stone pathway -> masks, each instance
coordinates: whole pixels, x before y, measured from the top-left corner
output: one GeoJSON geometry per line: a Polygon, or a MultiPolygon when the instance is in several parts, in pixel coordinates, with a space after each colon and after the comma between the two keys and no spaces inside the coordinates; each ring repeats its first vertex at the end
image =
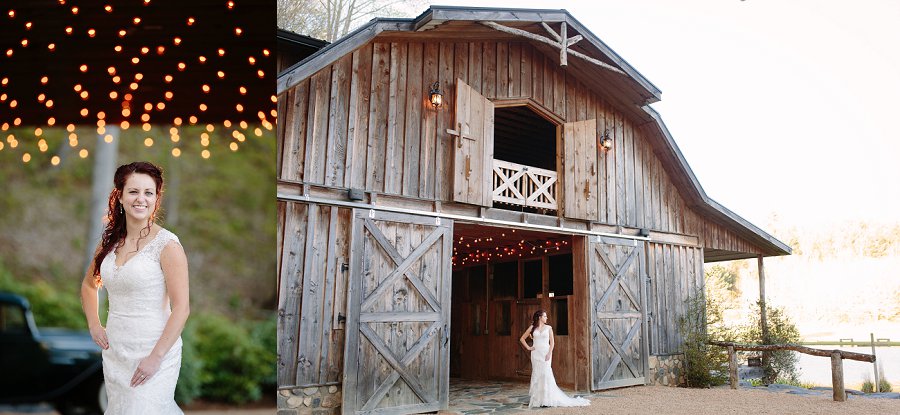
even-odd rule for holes
{"type": "MultiPolygon", "coordinates": [[[[540,410],[537,408],[529,408],[528,383],[520,383],[488,380],[482,381],[451,379],[450,384],[449,399],[450,405],[448,410],[438,412],[442,414],[476,414],[499,413],[507,414],[540,410]]],[[[563,390],[567,395],[572,396],[585,397],[589,399],[600,397],[611,397],[600,393],[574,393],[568,390],[563,390]]]]}

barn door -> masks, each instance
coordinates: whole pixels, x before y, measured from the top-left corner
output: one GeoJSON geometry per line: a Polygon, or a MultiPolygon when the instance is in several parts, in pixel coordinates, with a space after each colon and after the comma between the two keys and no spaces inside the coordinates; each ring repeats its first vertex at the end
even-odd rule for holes
{"type": "Polygon", "coordinates": [[[590,275],[590,317],[592,390],[645,384],[648,349],[645,319],[645,294],[644,245],[642,241],[613,238],[592,238],[589,251],[590,275]]]}
{"type": "Polygon", "coordinates": [[[453,183],[453,201],[488,206],[492,206],[492,190],[494,139],[494,104],[460,79],[457,79],[456,96],[455,128],[446,131],[453,136],[454,160],[453,183]]]}
{"type": "Polygon", "coordinates": [[[356,414],[383,413],[403,414],[436,411],[448,408],[450,299],[452,240],[452,221],[438,218],[355,209],[352,227],[352,245],[348,299],[347,333],[344,370],[343,413],[356,414]]]}
{"type": "Polygon", "coordinates": [[[566,123],[563,126],[563,132],[565,157],[563,158],[564,180],[564,213],[568,217],[591,220],[598,220],[598,202],[597,137],[596,118],[582,121],[566,123]]]}

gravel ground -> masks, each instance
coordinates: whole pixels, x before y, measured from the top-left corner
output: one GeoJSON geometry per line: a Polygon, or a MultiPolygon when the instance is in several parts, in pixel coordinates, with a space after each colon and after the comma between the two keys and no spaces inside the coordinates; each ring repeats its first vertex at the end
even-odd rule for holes
{"type": "Polygon", "coordinates": [[[615,415],[633,414],[710,415],[732,414],[775,415],[793,414],[840,415],[875,414],[900,414],[900,399],[878,399],[851,396],[846,402],[836,402],[831,399],[831,395],[798,395],[764,390],[742,389],[732,390],[728,388],[697,389],[651,386],[627,388],[603,392],[602,397],[593,399],[591,407],[577,408],[550,408],[539,411],[543,414],[592,414],[615,415]]]}

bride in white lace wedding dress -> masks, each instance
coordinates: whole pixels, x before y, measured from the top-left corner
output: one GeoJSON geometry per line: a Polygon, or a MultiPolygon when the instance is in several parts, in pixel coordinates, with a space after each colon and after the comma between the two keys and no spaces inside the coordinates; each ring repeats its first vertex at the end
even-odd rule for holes
{"type": "Polygon", "coordinates": [[[520,342],[526,349],[531,351],[531,358],[532,368],[529,392],[530,398],[529,407],[555,407],[590,406],[590,401],[581,397],[569,398],[557,385],[552,370],[551,364],[554,341],[552,327],[546,324],[548,316],[544,310],[538,310],[533,317],[533,322],[521,337],[520,342]],[[528,346],[526,340],[530,335],[533,339],[533,346],[528,346]]]}
{"type": "Polygon", "coordinates": [[[164,415],[183,414],[173,399],[180,370],[182,342],[180,336],[189,313],[187,260],[177,236],[155,224],[155,213],[159,206],[162,183],[161,170],[149,163],[138,162],[122,166],[115,173],[115,188],[110,196],[110,220],[90,270],[82,285],[82,301],[92,338],[102,349],[104,379],[109,400],[106,415],[155,414],[164,415]],[[97,293],[101,284],[107,288],[109,295],[109,309],[106,328],[99,323],[97,293]]]}

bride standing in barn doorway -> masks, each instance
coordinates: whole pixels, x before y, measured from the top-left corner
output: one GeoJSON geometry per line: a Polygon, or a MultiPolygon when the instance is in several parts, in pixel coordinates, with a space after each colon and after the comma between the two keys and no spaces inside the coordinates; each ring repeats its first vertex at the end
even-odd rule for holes
{"type": "Polygon", "coordinates": [[[529,392],[530,398],[529,407],[550,407],[561,406],[565,407],[578,406],[590,406],[590,401],[581,397],[569,398],[557,385],[551,367],[552,354],[555,343],[552,328],[547,324],[547,313],[543,310],[537,310],[532,317],[532,323],[520,338],[520,342],[525,349],[531,352],[532,371],[529,392]],[[526,341],[529,336],[533,339],[533,345],[529,346],[526,341]]]}

